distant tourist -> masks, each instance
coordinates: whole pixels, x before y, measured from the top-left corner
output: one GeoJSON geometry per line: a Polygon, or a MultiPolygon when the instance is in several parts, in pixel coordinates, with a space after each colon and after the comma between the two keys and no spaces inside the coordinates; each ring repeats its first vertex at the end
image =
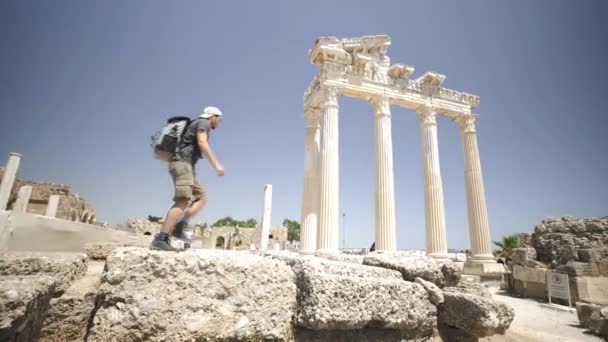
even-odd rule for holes
{"type": "Polygon", "coordinates": [[[375,250],[375,243],[374,241],[370,247],[369,251],[372,252],[376,251],[375,250]]]}
{"type": "Polygon", "coordinates": [[[211,130],[218,129],[222,120],[222,113],[217,107],[207,107],[199,117],[189,122],[177,144],[177,148],[170,158],[169,165],[169,172],[175,185],[174,204],[167,213],[160,231],[155,237],[151,244],[150,248],[156,250],[175,251],[170,242],[171,236],[181,237],[183,228],[187,226],[188,220],[201,210],[207,202],[207,195],[201,184],[195,177],[195,165],[198,160],[205,157],[216,171],[218,176],[224,176],[224,169],[215,156],[208,141],[211,130]]]}

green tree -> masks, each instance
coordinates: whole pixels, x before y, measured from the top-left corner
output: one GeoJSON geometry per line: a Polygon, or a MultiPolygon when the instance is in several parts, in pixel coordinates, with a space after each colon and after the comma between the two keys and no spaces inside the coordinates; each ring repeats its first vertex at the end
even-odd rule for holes
{"type": "Polygon", "coordinates": [[[288,241],[300,241],[300,232],[301,226],[299,222],[287,219],[284,219],[282,225],[288,228],[288,241]]]}
{"type": "Polygon", "coordinates": [[[257,225],[257,221],[255,219],[251,218],[247,220],[243,221],[233,219],[230,215],[220,219],[211,225],[211,227],[234,227],[238,225],[240,227],[249,228],[253,228],[257,225]]]}
{"type": "Polygon", "coordinates": [[[502,236],[501,241],[492,241],[495,245],[501,248],[501,250],[495,253],[501,256],[508,257],[511,255],[513,249],[520,247],[520,243],[519,238],[517,234],[502,236]]]}

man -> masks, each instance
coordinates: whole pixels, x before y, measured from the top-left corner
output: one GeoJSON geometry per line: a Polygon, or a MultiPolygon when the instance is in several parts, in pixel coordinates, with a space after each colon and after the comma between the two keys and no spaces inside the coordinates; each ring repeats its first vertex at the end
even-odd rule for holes
{"type": "Polygon", "coordinates": [[[175,186],[174,205],[168,211],[162,226],[161,232],[157,234],[151,244],[150,249],[169,251],[175,250],[170,243],[171,235],[175,233],[177,223],[183,227],[187,225],[187,221],[202,209],[207,201],[207,195],[195,176],[194,168],[198,159],[206,158],[221,178],[224,174],[223,167],[216,158],[208,142],[210,131],[219,128],[222,118],[222,113],[217,107],[206,107],[200,117],[191,122],[187,128],[169,165],[169,170],[175,186]]]}

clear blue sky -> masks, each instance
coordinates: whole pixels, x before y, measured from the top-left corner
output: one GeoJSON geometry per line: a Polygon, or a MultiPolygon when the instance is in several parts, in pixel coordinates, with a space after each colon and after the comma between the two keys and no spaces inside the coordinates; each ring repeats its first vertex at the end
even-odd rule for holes
{"type": "MultiPolygon", "coordinates": [[[[531,230],[545,215],[608,216],[608,114],[605,103],[608,89],[608,4],[604,1],[240,1],[205,2],[201,1],[5,1],[0,2],[1,51],[0,56],[0,158],[4,161],[12,150],[23,154],[21,177],[69,184],[94,204],[100,221],[122,222],[129,217],[163,215],[171,203],[172,185],[164,165],[153,159],[148,145],[150,137],[170,114],[196,114],[209,104],[221,107],[225,114],[224,125],[212,134],[212,145],[227,171],[225,178],[218,178],[203,160],[197,170],[209,193],[210,203],[198,220],[212,221],[226,215],[260,218],[264,184],[273,183],[273,221],[278,224],[285,218],[300,219],[305,127],[302,117],[302,95],[318,68],[307,61],[307,52],[318,36],[346,37],[385,33],[392,36],[391,61],[416,66],[415,77],[431,69],[447,75],[445,86],[480,95],[478,134],[493,239],[507,233],[531,230]]],[[[369,104],[344,97],[340,104],[341,211],[346,213],[347,246],[367,246],[373,241],[374,213],[373,117],[369,104]]],[[[413,111],[392,107],[398,240],[399,248],[424,248],[424,212],[420,135],[417,117],[413,111]]],[[[438,124],[441,168],[443,178],[449,247],[468,247],[468,238],[461,141],[455,123],[441,119],[438,124]]]]}

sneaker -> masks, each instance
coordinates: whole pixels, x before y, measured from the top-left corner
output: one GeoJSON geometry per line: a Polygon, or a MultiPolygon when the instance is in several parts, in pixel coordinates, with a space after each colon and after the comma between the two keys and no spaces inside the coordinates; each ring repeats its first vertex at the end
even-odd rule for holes
{"type": "Polygon", "coordinates": [[[176,227],[172,235],[175,238],[181,241],[182,242],[183,249],[189,249],[191,245],[193,232],[191,228],[189,227],[188,226],[188,222],[184,220],[182,220],[176,224],[176,227]]]}
{"type": "Polygon", "coordinates": [[[170,242],[170,238],[167,234],[163,233],[160,233],[156,235],[154,239],[151,243],[150,248],[151,250],[170,251],[176,251],[176,249],[171,246],[170,242]]]}

